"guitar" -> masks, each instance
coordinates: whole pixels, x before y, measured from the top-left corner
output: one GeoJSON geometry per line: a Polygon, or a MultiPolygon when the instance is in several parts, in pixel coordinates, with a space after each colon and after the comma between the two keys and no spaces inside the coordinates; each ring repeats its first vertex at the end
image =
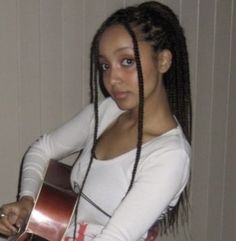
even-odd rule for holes
{"type": "Polygon", "coordinates": [[[70,184],[70,177],[71,167],[59,162],[51,160],[47,169],[45,177],[39,192],[37,196],[35,204],[29,217],[26,221],[22,226],[17,234],[8,238],[8,241],[24,241],[30,239],[34,236],[51,241],[61,241],[67,229],[72,217],[76,204],[77,200],[77,196],[73,191],[70,184]]]}
{"type": "MultiPolygon", "coordinates": [[[[61,241],[70,223],[77,201],[77,196],[74,192],[71,187],[70,181],[70,177],[71,167],[62,163],[52,160],[51,160],[47,169],[46,174],[39,192],[36,199],[35,204],[29,217],[19,230],[17,234],[8,238],[8,241],[24,241],[28,240],[45,241],[47,240],[52,241],[61,241]]],[[[145,241],[154,241],[158,234],[158,229],[150,229],[148,235],[145,241]]]]}

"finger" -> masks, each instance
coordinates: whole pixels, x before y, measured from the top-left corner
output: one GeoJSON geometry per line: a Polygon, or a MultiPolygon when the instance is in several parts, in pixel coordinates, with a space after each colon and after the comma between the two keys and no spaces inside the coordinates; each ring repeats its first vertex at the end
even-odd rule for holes
{"type": "Polygon", "coordinates": [[[16,227],[10,223],[7,216],[5,217],[0,219],[0,232],[3,234],[8,236],[11,235],[15,234],[17,231],[16,227]]]}
{"type": "Polygon", "coordinates": [[[25,219],[19,218],[18,218],[15,225],[16,225],[16,227],[18,230],[22,227],[25,222],[25,219]]]}
{"type": "Polygon", "coordinates": [[[3,216],[7,216],[8,219],[10,216],[13,223],[15,221],[11,218],[14,216],[17,217],[15,216],[19,215],[19,208],[17,206],[9,205],[3,205],[0,209],[0,217],[1,215],[3,216]]]}
{"type": "Polygon", "coordinates": [[[10,236],[10,234],[11,236],[10,231],[0,224],[0,234],[6,236],[10,236]]]}
{"type": "Polygon", "coordinates": [[[0,224],[0,233],[5,236],[10,236],[15,234],[10,230],[4,226],[0,224]]]}
{"type": "MultiPolygon", "coordinates": [[[[5,226],[6,224],[8,228],[9,227],[12,227],[16,228],[15,226],[18,219],[21,213],[21,210],[19,205],[16,204],[18,203],[12,203],[14,204],[6,205],[2,206],[0,209],[0,213],[3,213],[1,214],[6,215],[6,220],[5,217],[3,218],[5,222],[3,222],[5,226]]],[[[10,228],[12,229],[14,228],[10,228]]]]}
{"type": "Polygon", "coordinates": [[[12,233],[17,233],[18,229],[18,227],[17,229],[13,223],[12,225],[6,217],[5,219],[1,221],[1,224],[8,230],[12,233]]]}
{"type": "Polygon", "coordinates": [[[25,209],[22,209],[21,212],[17,218],[16,222],[15,223],[16,227],[20,228],[27,220],[28,217],[30,213],[29,210],[25,209]]]}
{"type": "Polygon", "coordinates": [[[15,212],[11,212],[8,214],[8,218],[9,224],[10,222],[13,226],[15,224],[18,217],[17,214],[13,213],[15,212]]]}
{"type": "Polygon", "coordinates": [[[0,218],[1,223],[7,227],[7,228],[13,230],[11,231],[15,231],[15,227],[14,226],[16,222],[17,218],[17,214],[14,212],[10,211],[10,213],[7,209],[3,209],[3,207],[0,212],[0,214],[1,220],[0,218]]]}

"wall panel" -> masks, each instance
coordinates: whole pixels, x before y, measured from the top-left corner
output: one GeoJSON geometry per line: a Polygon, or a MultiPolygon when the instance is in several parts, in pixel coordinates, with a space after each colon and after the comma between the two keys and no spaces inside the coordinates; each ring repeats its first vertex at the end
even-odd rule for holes
{"type": "Polygon", "coordinates": [[[198,59],[196,73],[197,82],[195,86],[195,98],[194,127],[195,131],[194,142],[193,165],[192,182],[191,186],[193,191],[192,194],[192,216],[194,217],[192,221],[192,231],[193,241],[206,240],[207,232],[208,196],[209,186],[210,158],[211,144],[210,146],[211,136],[212,104],[213,71],[214,69],[213,63],[214,53],[213,53],[215,41],[214,37],[215,17],[215,2],[212,0],[207,1],[200,1],[198,27],[198,50],[198,59]],[[199,209],[201,206],[201,212],[199,209]]]}
{"type": "Polygon", "coordinates": [[[210,169],[209,177],[208,204],[209,205],[207,218],[208,230],[207,240],[221,241],[221,236],[223,219],[222,218],[222,208],[224,196],[224,175],[221,174],[225,167],[226,140],[227,124],[227,112],[228,90],[229,82],[228,75],[230,60],[230,40],[231,10],[231,0],[226,1],[218,1],[216,6],[215,19],[215,28],[214,61],[213,83],[212,92],[212,102],[211,137],[210,169]],[[217,199],[214,197],[218,196],[217,199]]]}
{"type": "Polygon", "coordinates": [[[17,176],[15,173],[19,168],[19,162],[18,158],[19,154],[19,114],[18,110],[19,104],[19,87],[17,78],[19,69],[18,62],[18,43],[17,14],[17,2],[14,0],[5,0],[1,1],[0,12],[0,32],[1,30],[0,39],[0,135],[1,139],[0,150],[0,159],[1,163],[0,172],[0,183],[1,187],[0,196],[0,201],[3,202],[10,201],[16,197],[16,191],[17,176]]]}
{"type": "Polygon", "coordinates": [[[224,169],[224,193],[223,214],[222,212],[223,220],[223,228],[221,238],[222,241],[227,240],[236,240],[236,217],[235,213],[234,208],[236,201],[236,196],[235,194],[236,190],[235,186],[236,180],[235,169],[236,171],[236,164],[235,160],[236,154],[236,150],[235,146],[236,140],[236,130],[235,126],[236,120],[236,84],[235,80],[236,78],[236,68],[235,70],[236,58],[236,6],[235,1],[232,1],[231,14],[231,26],[230,61],[228,77],[229,79],[229,89],[227,115],[227,135],[226,146],[227,152],[225,153],[226,161],[224,169]]]}
{"type": "Polygon", "coordinates": [[[53,0],[49,1],[41,0],[40,3],[40,47],[41,69],[41,97],[41,123],[43,130],[48,130],[53,128],[61,122],[62,118],[62,0],[53,0]]]}
{"type": "Polygon", "coordinates": [[[25,150],[31,143],[33,137],[36,138],[40,135],[41,129],[41,87],[40,64],[40,24],[39,7],[40,9],[39,1],[22,0],[18,2],[18,25],[17,25],[19,34],[18,41],[18,51],[19,55],[18,59],[19,71],[18,79],[19,91],[19,117],[20,147],[21,151],[25,150]]]}
{"type": "MultiPolygon", "coordinates": [[[[112,12],[118,8],[142,2],[142,0],[35,0],[0,0],[0,156],[1,163],[0,172],[0,203],[14,200],[16,195],[20,161],[24,152],[30,143],[41,134],[54,128],[70,118],[89,102],[89,62],[90,44],[95,31],[104,19],[112,12]]],[[[158,241],[231,241],[236,239],[236,222],[233,210],[235,202],[235,171],[236,115],[235,111],[236,101],[235,95],[236,89],[235,81],[236,77],[235,67],[236,59],[235,45],[236,5],[233,0],[160,0],[173,9],[179,17],[185,31],[189,50],[193,103],[193,145],[190,225],[180,229],[176,236],[160,237],[158,241]]]]}
{"type": "Polygon", "coordinates": [[[125,7],[125,2],[127,1],[123,0],[117,0],[109,1],[111,0],[106,0],[106,16],[108,16],[115,11],[120,8],[125,7]]]}
{"type": "Polygon", "coordinates": [[[63,104],[62,109],[63,115],[63,120],[68,120],[74,114],[78,112],[78,109],[82,109],[84,87],[83,82],[83,60],[84,48],[83,25],[83,2],[76,0],[64,0],[62,8],[62,100],[63,104]]]}

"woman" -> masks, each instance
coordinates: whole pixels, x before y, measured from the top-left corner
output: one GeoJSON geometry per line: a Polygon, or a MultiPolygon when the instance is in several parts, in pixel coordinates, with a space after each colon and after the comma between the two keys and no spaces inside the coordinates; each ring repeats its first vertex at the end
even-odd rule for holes
{"type": "Polygon", "coordinates": [[[110,16],[102,25],[97,32],[93,40],[91,50],[91,89],[93,105],[88,106],[72,120],[56,130],[42,137],[32,145],[25,158],[23,169],[22,188],[19,201],[1,206],[0,232],[8,236],[13,234],[30,212],[36,195],[50,159],[60,159],[75,152],[83,150],[78,161],[73,168],[71,176],[71,181],[74,191],[78,193],[79,201],[74,217],[64,239],[103,241],[107,240],[111,241],[122,240],[132,241],[150,239],[155,237],[148,237],[148,230],[152,229],[161,233],[175,228],[177,223],[179,203],[183,205],[185,212],[187,199],[186,192],[190,169],[189,165],[191,134],[191,106],[188,59],[184,34],[174,13],[167,7],[155,1],[151,1],[132,7],[119,10],[110,16]],[[98,103],[98,82],[106,98],[98,103]]]}

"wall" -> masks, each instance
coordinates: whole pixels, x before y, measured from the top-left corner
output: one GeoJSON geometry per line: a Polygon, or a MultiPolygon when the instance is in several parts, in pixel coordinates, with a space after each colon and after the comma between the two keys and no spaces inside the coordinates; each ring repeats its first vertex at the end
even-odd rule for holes
{"type": "MultiPolygon", "coordinates": [[[[32,141],[44,132],[51,130],[70,118],[88,102],[88,63],[90,41],[97,27],[108,14],[119,7],[141,2],[135,0],[0,0],[0,162],[0,203],[13,201],[16,195],[20,161],[25,151],[32,141]]],[[[236,25],[236,3],[232,0],[162,0],[168,5],[173,8],[178,15],[185,29],[188,41],[190,59],[194,115],[192,175],[191,194],[191,215],[189,227],[182,229],[176,237],[163,237],[158,240],[164,240],[223,241],[231,241],[236,240],[236,218],[233,210],[236,199],[234,183],[236,182],[235,169],[236,117],[235,109],[236,103],[235,63],[236,25]]]]}

